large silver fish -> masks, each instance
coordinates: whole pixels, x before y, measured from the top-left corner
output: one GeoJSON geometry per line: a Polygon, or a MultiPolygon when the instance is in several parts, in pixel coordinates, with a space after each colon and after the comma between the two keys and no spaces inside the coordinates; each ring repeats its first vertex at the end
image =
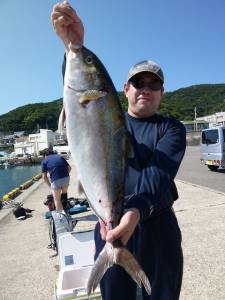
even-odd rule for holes
{"type": "MultiPolygon", "coordinates": [[[[114,86],[106,70],[100,60],[89,50],[84,47],[75,47],[71,46],[67,56],[66,70],[64,82],[64,107],[66,119],[66,126],[68,142],[72,157],[79,175],[79,179],[90,204],[97,216],[102,219],[107,226],[107,231],[118,225],[123,212],[124,190],[124,178],[130,145],[123,112],[114,86]]],[[[149,281],[143,270],[130,252],[118,241],[112,243],[106,243],[103,249],[95,263],[88,281],[87,291],[88,295],[95,289],[107,269],[114,264],[118,264],[122,266],[139,285],[143,284],[149,295],[151,290],[149,281]]]]}

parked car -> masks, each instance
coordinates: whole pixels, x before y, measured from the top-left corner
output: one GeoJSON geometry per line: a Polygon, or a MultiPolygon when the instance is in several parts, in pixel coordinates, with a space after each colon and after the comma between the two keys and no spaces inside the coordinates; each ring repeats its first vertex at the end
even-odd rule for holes
{"type": "Polygon", "coordinates": [[[202,129],[201,138],[201,156],[200,158],[203,163],[212,171],[217,171],[219,167],[220,168],[225,168],[225,126],[219,126],[211,128],[210,128],[203,130],[202,129]]]}

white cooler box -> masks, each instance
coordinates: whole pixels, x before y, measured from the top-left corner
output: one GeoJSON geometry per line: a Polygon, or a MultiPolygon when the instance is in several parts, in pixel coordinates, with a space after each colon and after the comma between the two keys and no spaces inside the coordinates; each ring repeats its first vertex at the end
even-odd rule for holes
{"type": "Polygon", "coordinates": [[[87,232],[76,233],[74,232],[68,232],[60,234],[58,238],[59,267],[60,268],[59,273],[58,279],[56,285],[56,299],[64,300],[68,299],[85,300],[87,299],[98,300],[102,299],[100,292],[99,287],[96,288],[95,292],[91,294],[89,298],[86,293],[86,287],[88,278],[94,263],[94,231],[89,231],[87,232]]]}

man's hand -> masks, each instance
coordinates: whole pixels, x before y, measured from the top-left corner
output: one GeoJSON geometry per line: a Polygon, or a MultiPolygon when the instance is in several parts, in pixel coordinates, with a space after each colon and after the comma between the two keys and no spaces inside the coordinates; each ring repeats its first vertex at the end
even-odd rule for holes
{"type": "Polygon", "coordinates": [[[53,8],[52,14],[51,15],[51,19],[54,29],[58,35],[62,40],[67,50],[68,50],[70,42],[74,45],[81,45],[83,44],[84,34],[84,28],[81,20],[77,15],[75,11],[70,5],[68,1],[65,1],[61,3],[57,3],[53,8]]]}
{"type": "Polygon", "coordinates": [[[128,241],[134,232],[135,229],[140,219],[140,214],[138,210],[139,209],[132,208],[131,209],[127,209],[122,217],[118,226],[111,230],[107,232],[105,224],[101,221],[100,222],[101,229],[100,230],[101,235],[102,239],[107,241],[108,242],[112,242],[118,239],[120,239],[123,245],[126,245],[128,241]]]}

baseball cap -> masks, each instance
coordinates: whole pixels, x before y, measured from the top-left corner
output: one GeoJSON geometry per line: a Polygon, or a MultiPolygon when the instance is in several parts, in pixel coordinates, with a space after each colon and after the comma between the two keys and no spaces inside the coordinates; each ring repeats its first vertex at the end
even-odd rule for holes
{"type": "Polygon", "coordinates": [[[142,61],[136,64],[129,70],[127,80],[128,81],[134,76],[142,72],[149,72],[155,74],[164,84],[164,76],[161,68],[158,64],[153,61],[149,60],[144,60],[146,61],[142,61]]]}

